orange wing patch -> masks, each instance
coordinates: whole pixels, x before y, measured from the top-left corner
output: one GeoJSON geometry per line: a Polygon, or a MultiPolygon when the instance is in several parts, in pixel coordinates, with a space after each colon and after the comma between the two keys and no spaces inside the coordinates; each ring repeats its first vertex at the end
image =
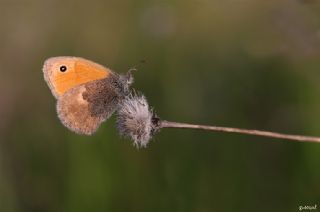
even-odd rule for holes
{"type": "Polygon", "coordinates": [[[65,71],[68,73],[60,73],[53,79],[53,83],[55,86],[56,92],[60,95],[61,95],[71,88],[84,83],[100,79],[106,78],[110,74],[109,70],[103,67],[98,65],[91,62],[80,60],[76,60],[71,70],[70,70],[65,71]]]}
{"type": "Polygon", "coordinates": [[[56,98],[60,97],[62,95],[67,91],[74,87],[88,82],[105,78],[109,77],[109,75],[113,72],[109,69],[105,68],[105,67],[91,61],[82,58],[74,57],[56,57],[48,59],[45,63],[44,70],[45,78],[52,92],[56,98]],[[65,72],[60,71],[60,66],[65,66],[66,68],[65,72]]]}

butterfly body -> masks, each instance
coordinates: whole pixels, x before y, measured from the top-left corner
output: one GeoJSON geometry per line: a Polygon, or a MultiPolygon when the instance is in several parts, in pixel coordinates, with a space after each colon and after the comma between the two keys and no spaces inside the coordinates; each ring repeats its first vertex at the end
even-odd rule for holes
{"type": "Polygon", "coordinates": [[[74,57],[56,57],[47,59],[43,67],[44,77],[53,94],[57,99],[57,109],[58,117],[65,126],[71,130],[79,134],[91,135],[96,131],[102,122],[109,118],[118,107],[120,103],[129,92],[129,86],[131,81],[131,75],[120,75],[111,71],[111,70],[93,62],[82,58],[74,57]]]}

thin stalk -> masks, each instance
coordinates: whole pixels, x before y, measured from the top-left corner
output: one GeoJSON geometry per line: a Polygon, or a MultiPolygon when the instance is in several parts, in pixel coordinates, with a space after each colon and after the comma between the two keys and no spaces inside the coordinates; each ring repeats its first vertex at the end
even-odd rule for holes
{"type": "Polygon", "coordinates": [[[159,128],[179,128],[196,129],[213,131],[226,132],[233,133],[246,134],[259,136],[275,138],[298,141],[303,142],[313,142],[320,143],[320,137],[307,136],[299,135],[295,135],[279,133],[274,132],[257,130],[251,129],[244,129],[227,127],[215,126],[199,125],[193,124],[179,123],[162,120],[161,119],[159,128]]]}

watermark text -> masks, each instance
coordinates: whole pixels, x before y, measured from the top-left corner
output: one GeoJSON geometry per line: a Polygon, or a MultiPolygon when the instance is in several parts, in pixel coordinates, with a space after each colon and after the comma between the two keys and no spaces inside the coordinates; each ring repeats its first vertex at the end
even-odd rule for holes
{"type": "Polygon", "coordinates": [[[313,205],[300,205],[299,207],[299,211],[308,210],[317,210],[317,204],[313,205]]]}

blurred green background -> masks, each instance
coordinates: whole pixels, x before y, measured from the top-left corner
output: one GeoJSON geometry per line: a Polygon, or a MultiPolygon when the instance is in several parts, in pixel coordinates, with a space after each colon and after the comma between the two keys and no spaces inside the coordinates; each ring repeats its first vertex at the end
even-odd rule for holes
{"type": "Polygon", "coordinates": [[[169,120],[203,124],[213,124],[232,127],[253,128],[298,134],[320,135],[320,2],[315,0],[273,0],[265,1],[243,0],[150,0],[107,0],[78,1],[74,0],[0,0],[0,212],[47,211],[51,212],[64,211],[198,211],[298,211],[300,205],[320,205],[320,144],[292,142],[251,136],[183,130],[166,129],[157,135],[146,149],[136,150],[131,141],[119,137],[115,125],[115,118],[111,118],[91,137],[77,135],[67,130],[58,120],[55,110],[55,100],[43,79],[42,64],[47,57],[67,55],[78,56],[90,59],[121,73],[126,71],[143,59],[148,60],[135,74],[134,88],[143,92],[160,117],[169,120]]]}

